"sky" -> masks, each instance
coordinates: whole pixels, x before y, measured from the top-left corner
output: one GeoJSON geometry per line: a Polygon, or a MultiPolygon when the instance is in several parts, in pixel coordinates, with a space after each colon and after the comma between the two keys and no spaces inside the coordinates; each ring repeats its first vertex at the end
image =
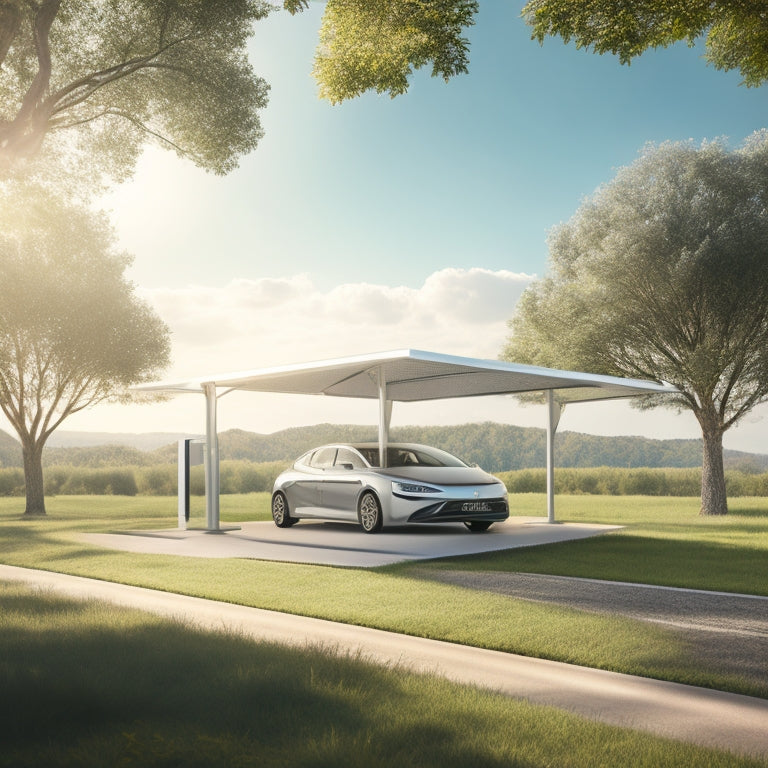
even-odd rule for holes
{"type": "MultiPolygon", "coordinates": [[[[510,0],[483,0],[470,39],[470,73],[447,82],[416,72],[408,93],[395,99],[373,93],[335,107],[319,99],[311,68],[323,6],[315,1],[299,17],[277,12],[257,25],[249,50],[254,70],[271,84],[270,103],[261,114],[265,135],[257,149],[226,177],[212,176],[164,150],[148,149],[132,179],[105,196],[122,247],[135,257],[129,276],[172,330],[173,363],[163,378],[167,380],[404,348],[493,359],[500,355],[519,296],[532,280],[547,273],[547,231],[572,216],[582,201],[637,156],[647,142],[726,138],[735,146],[768,123],[768,88],[746,89],[737,74],[719,72],[702,61],[703,48],[683,45],[646,53],[627,67],[611,56],[597,56],[552,38],[539,46],[519,16],[522,3],[510,0]]],[[[329,398],[234,393],[219,402],[219,429],[240,428],[264,433],[312,423],[377,423],[377,404],[329,398]]],[[[63,429],[120,432],[167,431],[197,433],[204,431],[204,398],[190,395],[153,405],[101,405],[68,419],[63,429]]],[[[699,437],[694,416],[666,411],[638,412],[621,402],[570,406],[561,418],[560,430],[670,438],[699,437]]],[[[491,421],[544,427],[544,406],[522,406],[509,397],[395,406],[392,425],[491,421]]],[[[725,447],[768,453],[765,406],[726,434],[725,447]]]]}

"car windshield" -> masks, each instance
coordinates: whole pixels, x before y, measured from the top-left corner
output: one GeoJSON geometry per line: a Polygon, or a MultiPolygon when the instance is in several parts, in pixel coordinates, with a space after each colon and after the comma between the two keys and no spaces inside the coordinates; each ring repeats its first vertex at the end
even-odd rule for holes
{"type": "MultiPolygon", "coordinates": [[[[463,467],[468,466],[455,456],[439,449],[420,446],[389,446],[387,450],[387,467],[417,466],[440,467],[463,467]]],[[[380,467],[379,456],[379,451],[377,447],[354,446],[363,456],[370,466],[380,467]]]]}

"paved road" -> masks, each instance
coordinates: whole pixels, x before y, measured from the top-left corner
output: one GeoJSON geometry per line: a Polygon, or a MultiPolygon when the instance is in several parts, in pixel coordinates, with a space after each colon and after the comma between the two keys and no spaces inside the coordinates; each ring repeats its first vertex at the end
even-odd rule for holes
{"type": "Polygon", "coordinates": [[[768,598],[762,597],[660,587],[548,575],[498,572],[438,571],[424,569],[423,576],[443,582],[535,601],[552,603],[595,612],[619,614],[643,621],[661,624],[668,627],[684,638],[692,653],[704,664],[727,674],[741,675],[761,685],[768,683],[768,598]]]}
{"type": "Polygon", "coordinates": [[[459,571],[430,571],[424,571],[426,576],[446,582],[536,601],[551,602],[584,610],[616,612],[642,620],[665,624],[685,629],[697,629],[734,635],[768,638],[768,598],[763,597],[671,588],[559,576],[519,573],[459,571]]]}
{"type": "Polygon", "coordinates": [[[536,703],[558,707],[599,721],[644,730],[676,739],[751,755],[768,760],[768,701],[764,700],[598,670],[342,624],[89,579],[0,565],[0,581],[11,581],[51,590],[80,599],[100,599],[174,618],[180,618],[207,629],[237,631],[247,636],[302,646],[317,644],[362,656],[379,663],[396,664],[415,671],[438,674],[456,682],[481,686],[536,703]]]}

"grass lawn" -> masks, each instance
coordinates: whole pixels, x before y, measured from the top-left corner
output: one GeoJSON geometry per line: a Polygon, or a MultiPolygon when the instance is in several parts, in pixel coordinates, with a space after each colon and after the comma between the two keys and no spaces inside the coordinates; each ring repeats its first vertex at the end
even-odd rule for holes
{"type": "Polygon", "coordinates": [[[75,602],[5,584],[0,589],[0,766],[33,768],[131,766],[227,767],[268,766],[375,768],[379,766],[482,768],[592,768],[606,766],[685,768],[692,766],[744,768],[766,764],[587,721],[575,716],[393,668],[380,668],[356,658],[340,658],[318,650],[296,650],[222,634],[203,633],[182,624],[96,602],[75,602]]]}
{"type": "MultiPolygon", "coordinates": [[[[338,568],[251,560],[202,559],[126,553],[89,546],[76,540],[77,532],[174,526],[175,498],[63,497],[49,500],[49,518],[40,520],[22,520],[20,499],[0,499],[0,562],[70,573],[467,644],[761,696],[768,698],[768,680],[747,679],[698,660],[686,641],[673,629],[631,620],[527,602],[439,583],[424,577],[424,566],[394,566],[371,570],[338,568]]],[[[763,560],[754,570],[736,568],[738,591],[756,591],[761,578],[763,590],[768,556],[768,516],[756,502],[755,514],[715,521],[701,520],[689,500],[582,497],[584,514],[608,516],[613,508],[613,522],[627,523],[628,532],[603,538],[612,542],[636,534],[649,551],[665,538],[689,546],[715,536],[729,537],[730,547],[712,546],[723,564],[742,560],[742,550],[759,549],[763,560]]],[[[269,504],[267,493],[236,497],[222,496],[222,520],[267,519],[269,504]]],[[[536,505],[543,506],[543,497],[513,497],[513,508],[531,514],[536,505]]],[[[511,568],[514,561],[487,563],[480,557],[464,559],[460,567],[511,568]]],[[[582,542],[561,545],[556,555],[542,554],[561,566],[582,542]]],[[[614,554],[609,551],[592,562],[596,570],[607,566],[614,554]]],[[[560,519],[571,517],[566,499],[560,499],[560,519]]],[[[517,552],[521,558],[536,558],[539,547],[517,552]]],[[[527,560],[523,570],[533,570],[527,560]]]]}
{"type": "MultiPolygon", "coordinates": [[[[559,522],[585,522],[626,525],[625,529],[607,535],[576,541],[431,562],[429,567],[489,571],[493,570],[552,574],[750,594],[768,595],[768,498],[737,498],[730,501],[730,515],[723,517],[703,517],[698,514],[699,498],[627,496],[557,496],[556,517],[559,522]]],[[[509,497],[513,515],[545,515],[545,496],[540,494],[520,494],[509,497]]]]}

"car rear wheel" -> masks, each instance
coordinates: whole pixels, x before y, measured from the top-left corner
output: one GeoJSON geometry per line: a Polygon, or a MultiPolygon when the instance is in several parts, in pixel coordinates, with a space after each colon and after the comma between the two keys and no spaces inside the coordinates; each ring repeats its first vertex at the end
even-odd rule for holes
{"type": "Polygon", "coordinates": [[[381,506],[379,501],[375,494],[369,491],[364,493],[361,497],[358,506],[358,518],[360,525],[364,532],[369,533],[375,533],[381,530],[383,522],[381,506]]]}
{"type": "Polygon", "coordinates": [[[272,500],[272,516],[277,527],[284,528],[290,527],[298,521],[290,516],[287,500],[285,495],[279,491],[274,493],[272,500]]]}
{"type": "Polygon", "coordinates": [[[472,532],[483,532],[487,530],[493,524],[492,521],[464,521],[464,525],[472,532]]]}

